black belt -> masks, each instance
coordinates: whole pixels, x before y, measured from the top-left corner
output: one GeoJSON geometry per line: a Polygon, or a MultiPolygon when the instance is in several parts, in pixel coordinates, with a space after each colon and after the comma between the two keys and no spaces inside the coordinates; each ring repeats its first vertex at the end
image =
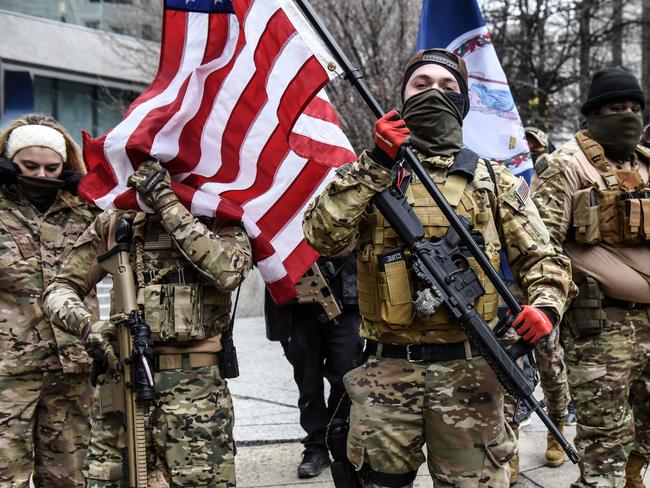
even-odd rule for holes
{"type": "Polygon", "coordinates": [[[630,310],[635,309],[639,309],[650,306],[650,304],[646,303],[632,302],[616,299],[611,297],[605,296],[602,301],[600,305],[604,308],[616,308],[630,310]]]}
{"type": "MultiPolygon", "coordinates": [[[[410,362],[437,362],[461,359],[466,359],[466,352],[465,343],[441,344],[424,344],[396,345],[376,342],[367,340],[366,350],[365,354],[398,359],[406,359],[410,362]],[[381,354],[377,354],[378,346],[382,345],[381,354]]],[[[472,358],[480,355],[479,351],[471,344],[470,349],[472,358]]]]}

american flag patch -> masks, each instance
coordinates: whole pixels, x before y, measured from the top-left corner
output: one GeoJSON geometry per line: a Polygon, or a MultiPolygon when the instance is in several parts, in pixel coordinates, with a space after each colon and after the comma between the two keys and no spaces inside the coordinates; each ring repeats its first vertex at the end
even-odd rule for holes
{"type": "Polygon", "coordinates": [[[529,186],[527,182],[523,177],[519,177],[519,186],[516,192],[516,197],[523,206],[527,201],[530,194],[530,190],[529,186]]]}

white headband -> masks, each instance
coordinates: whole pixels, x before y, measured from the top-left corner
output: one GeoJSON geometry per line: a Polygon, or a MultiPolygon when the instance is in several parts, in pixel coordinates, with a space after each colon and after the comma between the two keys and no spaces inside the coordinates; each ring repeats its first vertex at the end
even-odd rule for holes
{"type": "Polygon", "coordinates": [[[16,128],[11,132],[7,141],[5,151],[5,157],[11,161],[17,152],[27,147],[38,146],[49,148],[60,154],[64,162],[67,158],[65,137],[58,131],[50,127],[42,125],[24,125],[16,128]]]}

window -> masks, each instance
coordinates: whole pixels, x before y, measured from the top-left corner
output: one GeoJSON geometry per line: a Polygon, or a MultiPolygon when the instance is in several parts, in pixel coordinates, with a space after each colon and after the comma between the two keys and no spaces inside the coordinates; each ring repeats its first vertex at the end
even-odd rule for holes
{"type": "Polygon", "coordinates": [[[36,76],[34,88],[34,111],[45,113],[54,117],[66,128],[77,142],[81,144],[81,129],[87,130],[94,136],[101,135],[107,132],[120,122],[129,104],[136,98],[137,93],[56,79],[36,76]]]}

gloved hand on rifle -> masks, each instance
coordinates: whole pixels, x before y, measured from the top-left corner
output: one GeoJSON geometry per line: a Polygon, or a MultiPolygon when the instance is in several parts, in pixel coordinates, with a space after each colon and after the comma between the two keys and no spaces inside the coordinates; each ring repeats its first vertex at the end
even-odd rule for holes
{"type": "Polygon", "coordinates": [[[178,198],[171,188],[171,180],[168,172],[156,161],[147,161],[142,163],[134,173],[128,180],[128,186],[136,189],[147,204],[154,210],[159,213],[171,205],[178,202],[178,198]]]}
{"type": "Polygon", "coordinates": [[[370,153],[370,157],[377,163],[390,170],[398,158],[402,146],[409,143],[410,132],[405,122],[397,111],[393,109],[376,121],[374,133],[375,146],[370,153]]]}
{"type": "Polygon", "coordinates": [[[13,183],[17,182],[17,175],[21,174],[21,171],[18,165],[4,158],[0,158],[0,186],[2,186],[13,183]]]}
{"type": "Polygon", "coordinates": [[[114,377],[118,377],[121,373],[121,368],[119,360],[114,350],[112,343],[116,340],[117,334],[116,326],[105,320],[100,320],[87,324],[82,331],[82,339],[85,348],[91,358],[104,364],[105,370],[114,377]]]}
{"type": "Polygon", "coordinates": [[[557,321],[557,317],[552,309],[545,307],[539,308],[523,304],[521,313],[517,315],[511,325],[515,330],[527,343],[532,345],[542,338],[549,335],[554,327],[553,323],[557,321]]]}

